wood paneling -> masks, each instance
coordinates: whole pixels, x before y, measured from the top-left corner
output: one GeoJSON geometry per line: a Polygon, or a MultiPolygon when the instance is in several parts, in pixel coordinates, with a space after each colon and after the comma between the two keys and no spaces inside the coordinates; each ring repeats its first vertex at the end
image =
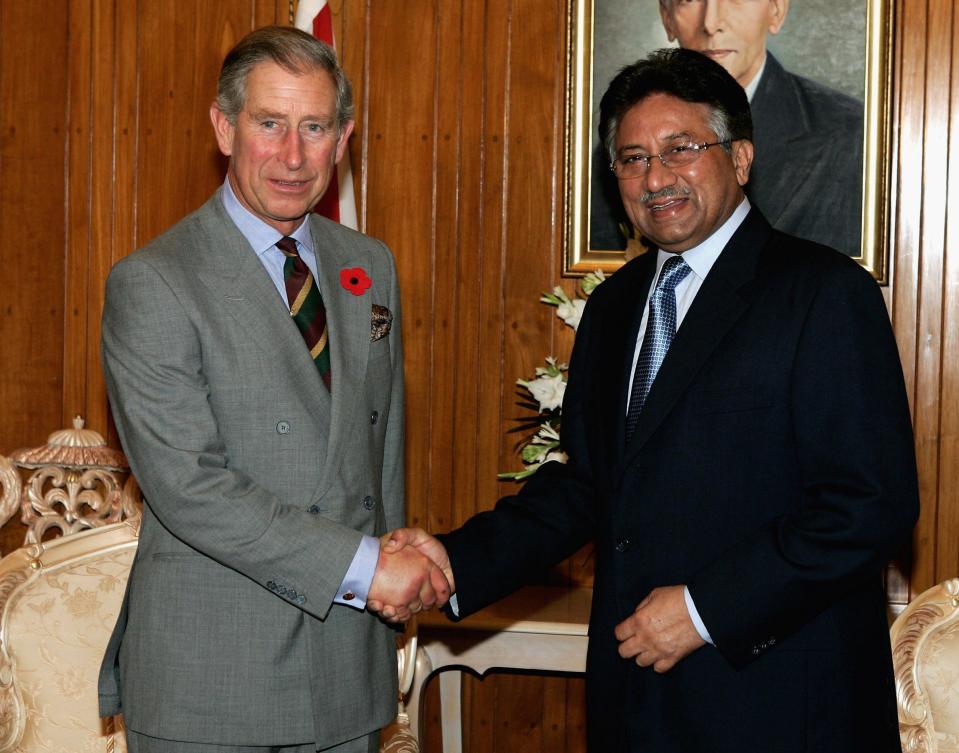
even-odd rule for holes
{"type": "MultiPolygon", "coordinates": [[[[351,149],[362,229],[386,241],[396,253],[402,284],[407,348],[409,520],[437,531],[453,527],[515,487],[495,479],[498,470],[515,469],[516,378],[528,376],[547,354],[568,358],[572,337],[538,295],[559,283],[572,293],[574,282],[559,279],[562,219],[566,12],[565,0],[336,0],[331,3],[340,54],[354,82],[358,123],[351,149]]],[[[221,181],[224,167],[210,132],[208,113],[221,57],[241,35],[258,25],[289,22],[289,0],[166,0],[39,0],[31,3],[0,0],[0,179],[0,348],[0,452],[38,443],[80,412],[92,428],[108,433],[109,419],[97,352],[103,283],[110,265],[199,205],[221,181]]],[[[913,594],[959,570],[959,250],[959,162],[959,57],[959,27],[953,0],[895,0],[890,287],[886,290],[914,414],[922,499],[921,518],[904,571],[913,594]]],[[[469,752],[584,750],[582,680],[496,673],[464,682],[465,738],[469,752]]],[[[590,581],[589,550],[554,571],[553,580],[590,581]]],[[[426,749],[439,751],[435,687],[429,697],[426,749]]],[[[2,537],[5,549],[20,532],[9,527],[2,537]]]]}

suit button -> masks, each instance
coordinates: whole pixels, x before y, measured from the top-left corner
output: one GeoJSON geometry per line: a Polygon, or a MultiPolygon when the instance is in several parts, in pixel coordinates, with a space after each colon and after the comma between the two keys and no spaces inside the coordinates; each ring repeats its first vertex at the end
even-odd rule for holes
{"type": "Polygon", "coordinates": [[[775,637],[772,637],[768,640],[767,645],[768,647],[772,647],[776,645],[776,641],[775,637]]]}
{"type": "Polygon", "coordinates": [[[321,510],[321,509],[318,505],[314,504],[309,507],[308,512],[314,515],[320,514],[321,510]]]}
{"type": "Polygon", "coordinates": [[[760,652],[760,648],[758,646],[754,646],[751,651],[752,655],[754,656],[758,656],[760,652]]]}
{"type": "Polygon", "coordinates": [[[289,434],[291,430],[291,425],[288,421],[282,420],[277,423],[275,428],[277,433],[282,435],[289,434]]]}
{"type": "Polygon", "coordinates": [[[621,538],[616,541],[615,546],[615,550],[620,553],[624,552],[628,549],[630,542],[628,538],[621,538]]]}
{"type": "Polygon", "coordinates": [[[371,414],[370,418],[370,422],[373,426],[377,423],[378,419],[378,411],[373,411],[371,414]]]}
{"type": "Polygon", "coordinates": [[[363,499],[363,505],[366,510],[372,510],[375,506],[375,502],[372,496],[367,495],[363,499]]]}

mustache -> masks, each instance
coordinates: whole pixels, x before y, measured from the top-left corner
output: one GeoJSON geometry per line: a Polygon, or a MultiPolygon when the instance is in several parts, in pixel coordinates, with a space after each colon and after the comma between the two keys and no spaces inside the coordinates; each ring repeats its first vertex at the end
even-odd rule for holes
{"type": "Polygon", "coordinates": [[[686,197],[690,195],[690,191],[688,187],[667,186],[655,192],[645,192],[640,198],[640,203],[648,203],[656,200],[677,197],[686,197]]]}

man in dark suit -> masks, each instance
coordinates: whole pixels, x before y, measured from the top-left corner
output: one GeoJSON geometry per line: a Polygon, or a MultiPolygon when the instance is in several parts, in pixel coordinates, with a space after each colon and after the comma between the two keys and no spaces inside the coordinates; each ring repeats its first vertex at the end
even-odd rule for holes
{"type": "Polygon", "coordinates": [[[124,713],[130,753],[314,753],[369,753],[378,749],[378,729],[395,716],[397,674],[394,632],[363,607],[367,596],[391,603],[398,618],[445,599],[449,585],[425,555],[400,558],[380,548],[379,535],[404,521],[403,380],[399,293],[393,256],[383,244],[309,212],[324,193],[353,129],[351,87],[331,48],[295,28],[269,27],[248,34],[226,57],[210,114],[218,145],[230,161],[226,181],[201,208],[116,266],[109,277],[103,324],[103,364],[117,430],[146,499],[139,546],[123,607],[99,673],[101,713],[124,713]]]}
{"type": "Polygon", "coordinates": [[[518,588],[593,538],[597,557],[586,677],[590,750],[686,753],[899,751],[893,677],[881,574],[884,566],[906,540],[918,514],[917,485],[910,418],[896,346],[880,290],[864,269],[834,250],[775,231],[744,195],[753,156],[751,117],[744,91],[721,66],[692,50],[662,50],[617,74],[602,100],[601,129],[630,219],[658,248],[628,263],[591,295],[577,334],[563,409],[562,438],[570,462],[545,464],[519,492],[437,540],[418,530],[394,531],[395,546],[416,545],[444,567],[454,589],[453,612],[462,618],[518,588]]]}
{"type": "MultiPolygon", "coordinates": [[[[746,0],[742,2],[660,0],[661,19],[670,41],[677,41],[682,48],[697,50],[721,63],[747,92],[753,116],[755,155],[746,191],[752,203],[776,229],[838,249],[847,255],[858,256],[861,252],[863,157],[863,103],[834,89],[787,71],[767,49],[767,35],[779,33],[788,14],[789,0],[746,0]]],[[[594,202],[591,245],[595,248],[621,247],[624,240],[615,227],[623,222],[622,207],[610,186],[606,168],[594,159],[591,197],[594,202]]]]}

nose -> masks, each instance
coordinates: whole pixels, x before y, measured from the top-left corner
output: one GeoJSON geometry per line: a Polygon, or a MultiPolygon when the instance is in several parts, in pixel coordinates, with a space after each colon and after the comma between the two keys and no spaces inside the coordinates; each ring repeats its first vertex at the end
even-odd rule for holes
{"type": "Polygon", "coordinates": [[[703,19],[703,29],[706,34],[711,36],[721,31],[723,26],[722,13],[722,8],[723,0],[704,0],[703,19]]]}
{"type": "Polygon", "coordinates": [[[676,181],[676,175],[670,168],[666,167],[657,156],[649,160],[649,166],[645,175],[645,180],[646,188],[650,193],[654,193],[666,186],[673,185],[676,181]]]}
{"type": "Polygon", "coordinates": [[[289,129],[284,138],[278,156],[280,160],[288,170],[296,170],[300,168],[304,161],[304,147],[301,135],[297,129],[289,129]]]}

